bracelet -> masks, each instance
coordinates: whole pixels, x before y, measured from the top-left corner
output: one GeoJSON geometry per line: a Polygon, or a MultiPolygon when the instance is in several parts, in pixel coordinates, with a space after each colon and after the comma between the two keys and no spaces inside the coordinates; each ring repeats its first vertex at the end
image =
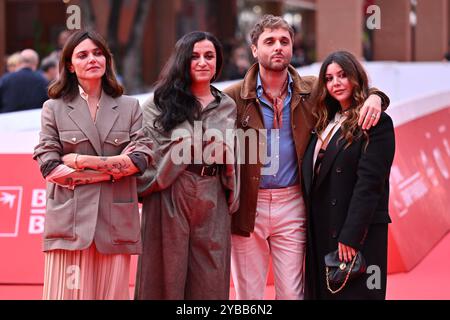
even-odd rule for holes
{"type": "Polygon", "coordinates": [[[77,159],[79,155],[80,154],[76,154],[75,157],[74,162],[75,168],[78,172],[79,169],[77,159]]]}

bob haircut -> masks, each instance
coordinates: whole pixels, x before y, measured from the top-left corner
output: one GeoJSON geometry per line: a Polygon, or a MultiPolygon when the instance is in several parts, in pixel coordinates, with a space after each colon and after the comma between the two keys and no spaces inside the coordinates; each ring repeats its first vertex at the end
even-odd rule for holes
{"type": "Polygon", "coordinates": [[[84,40],[89,39],[101,50],[106,59],[106,68],[105,73],[102,77],[102,89],[109,95],[115,98],[123,94],[123,88],[118,82],[115,75],[113,57],[111,52],[107,45],[106,41],[97,33],[94,31],[80,30],[73,33],[69,38],[64,46],[59,63],[59,78],[49,87],[48,92],[49,97],[53,99],[57,99],[61,98],[65,101],[70,101],[74,99],[79,92],[78,86],[79,84],[76,74],[69,71],[69,66],[71,62],[74,49],[84,40]]]}

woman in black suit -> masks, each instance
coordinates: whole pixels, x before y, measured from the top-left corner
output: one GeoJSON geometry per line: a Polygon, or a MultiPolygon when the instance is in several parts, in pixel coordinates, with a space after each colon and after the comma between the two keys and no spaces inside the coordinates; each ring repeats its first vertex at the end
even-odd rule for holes
{"type": "Polygon", "coordinates": [[[388,212],[389,188],[389,176],[395,149],[395,139],[392,119],[384,113],[371,115],[379,120],[378,125],[367,131],[361,129],[358,125],[358,115],[363,102],[368,96],[368,77],[362,66],[351,53],[340,51],[329,55],[322,65],[315,94],[315,108],[316,128],[305,153],[302,169],[304,195],[308,213],[308,235],[306,259],[305,299],[385,299],[387,272],[387,247],[388,225],[391,221],[388,212]],[[347,282],[343,289],[335,293],[330,293],[339,287],[327,287],[324,255],[338,249],[340,261],[350,263],[359,250],[370,267],[368,272],[347,282]]]}

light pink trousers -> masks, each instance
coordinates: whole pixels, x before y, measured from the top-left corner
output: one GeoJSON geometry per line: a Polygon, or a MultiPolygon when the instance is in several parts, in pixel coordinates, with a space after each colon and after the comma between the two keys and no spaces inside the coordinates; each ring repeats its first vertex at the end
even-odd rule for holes
{"type": "Polygon", "coordinates": [[[94,243],[88,249],[75,251],[63,250],[53,250],[44,253],[45,257],[45,267],[43,297],[44,300],[129,300],[129,276],[131,255],[125,254],[102,254],[98,252],[94,243]]]}
{"type": "Polygon", "coordinates": [[[263,300],[266,285],[270,257],[272,261],[276,299],[287,300],[303,299],[303,270],[306,235],[306,218],[305,209],[300,187],[295,186],[281,189],[260,189],[258,195],[255,226],[254,232],[248,237],[233,235],[232,240],[231,268],[233,281],[236,292],[236,299],[243,300],[263,300]]]}

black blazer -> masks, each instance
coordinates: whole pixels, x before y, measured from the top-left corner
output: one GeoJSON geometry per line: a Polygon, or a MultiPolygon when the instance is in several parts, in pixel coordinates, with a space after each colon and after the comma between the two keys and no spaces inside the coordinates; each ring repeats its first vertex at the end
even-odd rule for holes
{"type": "Polygon", "coordinates": [[[328,213],[330,228],[329,236],[337,241],[354,248],[360,250],[364,243],[370,223],[391,223],[388,212],[389,190],[389,176],[395,150],[395,138],[392,120],[387,114],[383,112],[377,125],[369,130],[369,143],[365,151],[366,140],[362,138],[356,140],[344,150],[346,139],[337,140],[341,134],[340,128],[329,142],[321,167],[320,172],[313,185],[313,156],[317,138],[317,134],[313,133],[305,153],[302,165],[302,184],[306,206],[309,214],[316,212],[328,213]]]}

